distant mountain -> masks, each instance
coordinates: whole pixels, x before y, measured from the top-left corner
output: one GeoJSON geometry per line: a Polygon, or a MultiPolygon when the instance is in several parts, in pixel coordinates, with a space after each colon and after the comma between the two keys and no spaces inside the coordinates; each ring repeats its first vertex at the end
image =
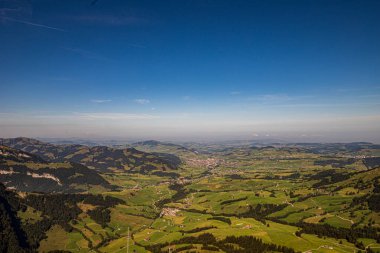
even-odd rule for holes
{"type": "Polygon", "coordinates": [[[91,147],[83,145],[56,145],[39,141],[34,139],[19,137],[21,138],[5,139],[0,139],[0,143],[7,146],[37,155],[50,162],[72,162],[79,163],[93,169],[104,172],[117,171],[123,171],[147,173],[154,171],[165,171],[178,169],[178,162],[161,155],[143,152],[135,149],[136,148],[117,149],[104,146],[99,146],[91,147]]]}
{"type": "Polygon", "coordinates": [[[26,192],[75,192],[87,190],[93,187],[102,187],[106,189],[111,189],[113,188],[98,172],[80,164],[70,162],[56,163],[50,163],[45,161],[37,156],[26,152],[3,146],[0,146],[0,181],[8,188],[26,192]]]}
{"type": "MultiPolygon", "coordinates": [[[[148,141],[143,141],[134,143],[133,145],[137,145],[152,146],[156,146],[160,145],[165,143],[163,143],[155,140],[146,140],[148,141]]],[[[175,145],[173,144],[167,144],[170,145],[175,145]]]]}
{"type": "Polygon", "coordinates": [[[19,150],[14,149],[6,146],[0,146],[0,160],[8,160],[16,162],[21,162],[19,163],[26,162],[43,163],[47,162],[38,156],[19,150]]]}
{"type": "Polygon", "coordinates": [[[76,145],[97,146],[125,146],[128,141],[124,139],[93,139],[73,138],[39,138],[40,141],[45,142],[46,142],[57,145],[66,145],[68,144],[73,145],[78,144],[76,145]]]}
{"type": "Polygon", "coordinates": [[[304,148],[309,152],[311,152],[317,154],[326,154],[330,155],[335,154],[347,154],[358,153],[365,154],[367,150],[378,150],[380,149],[380,145],[375,144],[368,142],[355,142],[351,143],[301,143],[285,144],[285,146],[295,146],[299,147],[304,148]]]}
{"type": "Polygon", "coordinates": [[[170,148],[180,150],[192,151],[191,150],[186,148],[183,146],[177,144],[162,142],[154,140],[147,140],[149,141],[145,141],[137,142],[132,144],[133,147],[141,147],[150,148],[154,149],[162,147],[170,148]]]}
{"type": "Polygon", "coordinates": [[[185,147],[181,145],[170,143],[162,142],[154,140],[149,140],[147,141],[138,142],[131,144],[132,147],[141,151],[154,153],[157,154],[170,154],[178,156],[183,157],[193,156],[196,155],[196,151],[193,150],[185,147]]]}

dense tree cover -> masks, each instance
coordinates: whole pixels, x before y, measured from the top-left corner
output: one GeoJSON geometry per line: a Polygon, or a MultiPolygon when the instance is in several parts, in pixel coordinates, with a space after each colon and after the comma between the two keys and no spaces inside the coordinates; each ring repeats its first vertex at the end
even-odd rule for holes
{"type": "Polygon", "coordinates": [[[319,172],[314,175],[310,176],[310,179],[313,180],[319,180],[321,181],[316,183],[312,186],[318,188],[318,187],[343,181],[348,179],[350,178],[350,174],[345,174],[335,171],[337,170],[332,169],[330,170],[326,170],[319,172]]]}
{"type": "Polygon", "coordinates": [[[363,196],[358,197],[354,197],[350,205],[350,207],[353,207],[359,205],[365,205],[366,202],[367,204],[369,209],[376,212],[380,212],[380,195],[379,193],[375,193],[373,194],[367,194],[363,196]]]}
{"type": "MultiPolygon", "coordinates": [[[[171,242],[171,245],[184,244],[202,244],[202,247],[208,247],[212,250],[220,249],[228,253],[254,253],[273,252],[273,251],[277,252],[294,253],[294,250],[290,248],[269,243],[265,243],[260,239],[250,236],[228,236],[224,239],[218,241],[213,235],[209,233],[205,233],[200,235],[196,237],[185,237],[175,241],[171,242]]],[[[164,244],[158,244],[150,246],[146,246],[145,248],[155,253],[168,252],[161,250],[170,244],[166,243],[164,244]]]]}
{"type": "Polygon", "coordinates": [[[300,172],[297,172],[293,173],[289,174],[291,175],[286,176],[282,176],[282,179],[296,179],[301,177],[301,173],[300,172]]]}
{"type": "Polygon", "coordinates": [[[53,221],[62,221],[67,223],[71,220],[76,218],[82,211],[76,204],[78,202],[84,200],[77,197],[76,195],[72,194],[32,194],[25,197],[24,203],[42,212],[42,215],[47,217],[53,221]]]}
{"type": "Polygon", "coordinates": [[[185,230],[180,230],[180,232],[187,233],[195,233],[207,230],[214,228],[218,228],[214,226],[206,226],[204,227],[198,227],[190,230],[184,231],[185,230]]]}
{"type": "Polygon", "coordinates": [[[184,185],[180,184],[171,184],[170,186],[169,184],[169,189],[176,191],[176,193],[170,198],[163,199],[155,203],[156,206],[160,208],[161,208],[166,204],[176,202],[180,200],[185,198],[189,193],[195,192],[195,190],[189,190],[184,188],[184,185]]]}
{"type": "Polygon", "coordinates": [[[243,177],[239,174],[230,174],[232,175],[227,175],[228,178],[235,180],[243,180],[248,178],[243,177]]]}
{"type": "Polygon", "coordinates": [[[219,251],[219,248],[215,246],[209,245],[202,245],[201,249],[203,250],[214,251],[219,251]]]}
{"type": "Polygon", "coordinates": [[[374,194],[370,196],[367,201],[369,209],[376,212],[380,212],[380,194],[374,194]]]}
{"type": "Polygon", "coordinates": [[[153,174],[151,175],[156,175],[161,177],[165,177],[176,178],[180,177],[180,174],[173,172],[159,171],[155,171],[151,173],[153,174]]]}
{"type": "Polygon", "coordinates": [[[51,251],[47,252],[49,253],[72,253],[70,251],[62,250],[53,250],[51,251]]]}
{"type": "Polygon", "coordinates": [[[67,223],[63,221],[59,221],[51,222],[53,221],[44,217],[45,218],[41,220],[34,223],[29,223],[25,224],[24,223],[22,227],[26,234],[28,239],[29,247],[32,249],[37,249],[39,246],[40,241],[47,238],[46,236],[46,232],[53,226],[51,225],[57,224],[64,228],[67,231],[71,231],[72,227],[67,223]]]}
{"type": "Polygon", "coordinates": [[[19,162],[20,163],[27,162],[42,163],[46,163],[46,161],[39,157],[30,153],[25,152],[18,150],[5,146],[0,145],[0,164],[3,164],[7,161],[19,162]]]}
{"type": "Polygon", "coordinates": [[[104,197],[100,195],[84,194],[30,194],[21,199],[14,193],[6,190],[4,186],[0,183],[0,252],[34,252],[39,246],[39,242],[46,237],[45,233],[54,225],[59,225],[69,232],[73,230],[70,222],[75,220],[82,211],[77,205],[80,202],[96,206],[98,207],[88,213],[98,223],[104,227],[110,219],[110,212],[108,208],[113,207],[118,204],[124,203],[124,201],[108,196],[104,197]],[[17,216],[16,211],[26,211],[26,206],[29,206],[41,212],[42,219],[33,223],[21,223],[17,216]]]}
{"type": "Polygon", "coordinates": [[[41,212],[44,219],[33,224],[28,224],[23,227],[28,236],[30,243],[33,247],[38,247],[40,241],[45,238],[45,232],[53,225],[57,224],[64,228],[66,231],[71,232],[74,228],[70,225],[70,221],[75,220],[82,211],[76,204],[80,202],[97,206],[102,209],[101,214],[95,213],[88,214],[92,217],[96,217],[96,222],[103,226],[109,221],[109,211],[104,211],[108,208],[116,205],[124,203],[124,201],[108,196],[104,197],[100,195],[84,194],[30,194],[22,201],[26,204],[41,212]]]}
{"type": "Polygon", "coordinates": [[[250,218],[254,218],[264,223],[265,223],[265,217],[270,214],[281,210],[288,206],[286,205],[288,204],[260,204],[260,203],[255,206],[249,205],[249,210],[244,213],[236,215],[239,217],[250,218]]]}
{"type": "Polygon", "coordinates": [[[195,247],[191,245],[189,245],[185,246],[179,247],[173,250],[172,252],[175,253],[182,252],[186,250],[195,249],[195,247]]]}
{"type": "Polygon", "coordinates": [[[292,173],[289,175],[285,176],[273,175],[269,175],[265,177],[265,179],[270,180],[278,180],[295,179],[299,178],[302,175],[298,172],[294,172],[296,173],[292,173]]]}
{"type": "Polygon", "coordinates": [[[242,197],[242,198],[227,200],[221,202],[220,204],[223,205],[231,204],[232,203],[241,201],[246,200],[247,200],[248,197],[242,197]]]}
{"type": "Polygon", "coordinates": [[[262,240],[251,236],[238,236],[240,237],[232,236],[227,236],[226,238],[216,245],[223,250],[227,252],[235,253],[240,252],[238,253],[243,253],[247,252],[251,253],[272,252],[274,251],[279,252],[290,253],[294,253],[294,250],[290,248],[269,243],[263,243],[262,240]],[[239,245],[242,249],[236,249],[230,244],[235,244],[239,245]]]}
{"type": "Polygon", "coordinates": [[[16,149],[3,146],[0,146],[0,170],[10,171],[14,172],[0,175],[0,180],[4,182],[8,182],[7,187],[15,187],[18,191],[35,192],[72,192],[79,191],[70,186],[73,184],[82,185],[100,185],[106,188],[110,189],[114,188],[97,172],[82,165],[77,163],[67,163],[63,166],[60,164],[50,163],[35,155],[16,149]],[[31,173],[40,176],[38,177],[32,177],[31,173]],[[13,161],[13,163],[7,163],[7,161],[13,161]],[[30,165],[24,165],[27,161],[30,165]]]}
{"type": "Polygon", "coordinates": [[[379,230],[371,227],[357,228],[351,228],[351,229],[339,227],[334,227],[330,225],[326,224],[317,224],[301,222],[296,225],[302,229],[296,232],[296,236],[301,236],[302,233],[313,234],[341,239],[345,239],[349,242],[353,243],[357,243],[357,239],[362,238],[371,238],[376,240],[380,242],[379,230]]]}
{"type": "Polygon", "coordinates": [[[352,158],[350,158],[346,160],[331,159],[323,160],[318,160],[314,161],[314,165],[324,166],[331,165],[331,167],[336,168],[340,168],[345,166],[350,165],[356,162],[356,159],[352,158]]]}
{"type": "Polygon", "coordinates": [[[254,218],[259,221],[265,224],[265,220],[268,215],[275,212],[279,211],[288,206],[287,204],[260,204],[260,203],[254,206],[250,205],[249,204],[249,208],[246,212],[242,213],[208,213],[207,210],[187,209],[186,210],[186,211],[191,212],[205,214],[209,214],[213,216],[214,217],[218,216],[219,217],[225,216],[226,217],[250,218],[254,218]]]}
{"type": "Polygon", "coordinates": [[[379,184],[380,177],[376,177],[373,181],[374,181],[373,186],[374,186],[373,193],[380,193],[380,182],[379,184]]]}
{"type": "Polygon", "coordinates": [[[108,196],[97,195],[91,194],[74,194],[76,195],[71,194],[71,196],[75,196],[77,198],[78,202],[82,200],[84,202],[82,203],[89,204],[99,206],[109,207],[113,207],[119,204],[124,204],[126,203],[122,200],[114,197],[108,196]]]}
{"type": "Polygon", "coordinates": [[[3,170],[16,172],[14,173],[0,175],[0,180],[4,182],[8,182],[8,186],[15,187],[18,191],[35,192],[43,192],[47,193],[52,192],[78,192],[79,190],[72,187],[73,184],[80,185],[99,185],[109,189],[113,189],[116,188],[112,186],[96,171],[88,168],[82,165],[74,163],[66,164],[67,166],[57,166],[57,164],[47,163],[36,163],[32,166],[38,167],[38,169],[31,168],[21,163],[19,164],[0,164],[0,169],[3,170]],[[38,178],[32,177],[31,174],[35,174],[41,176],[38,178]],[[47,174],[49,178],[44,178],[47,174]]]}
{"type": "Polygon", "coordinates": [[[182,160],[177,156],[173,154],[164,153],[160,153],[154,152],[152,154],[156,155],[167,162],[173,166],[173,168],[177,168],[178,167],[182,164],[182,160]]]}
{"type": "MultiPolygon", "coordinates": [[[[106,172],[111,168],[116,168],[120,170],[124,170],[127,167],[134,171],[140,172],[140,167],[143,165],[151,164],[155,170],[166,169],[176,170],[178,166],[178,160],[173,156],[165,156],[157,154],[148,153],[137,150],[133,148],[121,149],[117,149],[105,146],[100,146],[90,147],[83,145],[56,145],[39,141],[34,139],[24,138],[17,138],[13,139],[2,139],[4,145],[17,149],[32,153],[41,157],[45,160],[51,162],[62,162],[67,161],[82,164],[86,166],[92,167],[99,171],[106,172]]],[[[144,167],[146,170],[148,167],[144,167]]]]}
{"type": "Polygon", "coordinates": [[[231,225],[231,222],[230,218],[225,217],[221,216],[214,216],[210,218],[207,219],[210,220],[218,220],[226,223],[230,225],[231,225]]]}
{"type": "Polygon", "coordinates": [[[108,222],[110,222],[111,217],[110,214],[110,210],[105,207],[98,207],[93,210],[89,210],[88,213],[90,217],[104,228],[105,228],[108,222]]]}
{"type": "Polygon", "coordinates": [[[350,204],[350,207],[352,207],[363,204],[364,203],[367,201],[368,195],[362,195],[364,196],[354,197],[352,200],[350,204]]]}
{"type": "Polygon", "coordinates": [[[4,185],[0,184],[0,252],[19,253],[28,252],[32,252],[28,249],[29,247],[25,234],[21,227],[20,221],[17,217],[16,212],[21,209],[21,207],[17,197],[13,192],[6,191],[4,185]]]}
{"type": "Polygon", "coordinates": [[[369,158],[365,158],[364,157],[363,162],[367,168],[371,169],[376,168],[380,166],[380,157],[371,157],[369,158]]]}

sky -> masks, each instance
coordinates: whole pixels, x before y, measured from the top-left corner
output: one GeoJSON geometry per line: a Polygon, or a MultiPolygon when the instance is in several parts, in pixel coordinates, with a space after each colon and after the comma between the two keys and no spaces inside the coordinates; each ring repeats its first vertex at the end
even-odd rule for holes
{"type": "Polygon", "coordinates": [[[380,1],[348,0],[269,0],[263,1],[231,0],[165,0],[159,1],[133,0],[0,0],[0,137],[114,138],[172,140],[194,140],[271,139],[275,140],[336,142],[365,141],[380,143],[380,1]]]}

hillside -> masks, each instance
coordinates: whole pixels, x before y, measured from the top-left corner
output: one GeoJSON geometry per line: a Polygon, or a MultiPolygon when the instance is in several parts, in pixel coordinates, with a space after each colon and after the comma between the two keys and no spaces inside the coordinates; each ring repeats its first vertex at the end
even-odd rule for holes
{"type": "Polygon", "coordinates": [[[191,150],[186,148],[183,146],[176,144],[164,142],[153,140],[149,140],[147,141],[136,142],[132,144],[131,145],[131,146],[137,149],[146,149],[148,153],[149,152],[164,152],[164,150],[175,152],[176,151],[185,151],[192,152],[191,150]]]}
{"type": "Polygon", "coordinates": [[[40,158],[32,154],[21,151],[0,145],[0,182],[3,182],[8,188],[28,192],[75,192],[88,190],[94,187],[100,187],[104,189],[114,189],[98,172],[76,163],[71,162],[53,163],[47,162],[40,158]]]}
{"type": "Polygon", "coordinates": [[[13,139],[0,139],[0,143],[7,146],[37,155],[50,162],[72,162],[79,163],[93,169],[104,172],[118,171],[121,172],[136,172],[145,174],[155,171],[163,171],[176,170],[179,164],[177,161],[162,155],[149,153],[137,150],[133,148],[119,149],[103,146],[90,147],[83,145],[55,145],[28,138],[15,138],[13,139]]]}
{"type": "Polygon", "coordinates": [[[0,183],[0,226],[1,230],[0,235],[0,252],[30,252],[29,246],[27,243],[25,233],[21,230],[20,221],[17,216],[17,212],[20,208],[20,202],[18,196],[13,192],[7,191],[4,185],[0,183]]]}
{"type": "MultiPolygon", "coordinates": [[[[33,252],[45,252],[41,247],[45,247],[51,248],[51,246],[46,246],[46,241],[50,232],[55,231],[57,236],[60,235],[61,240],[65,241],[64,233],[69,233],[73,234],[85,244],[91,245],[91,239],[87,237],[90,231],[81,232],[78,220],[86,219],[90,219],[100,224],[99,227],[105,229],[110,221],[110,208],[120,204],[124,204],[124,201],[112,197],[99,195],[87,194],[34,194],[28,193],[21,196],[12,191],[7,190],[4,185],[0,183],[0,252],[10,252],[14,253],[33,252]]],[[[54,237],[55,245],[59,245],[63,242],[54,237]]]]}
{"type": "MultiPolygon", "coordinates": [[[[74,154],[66,146],[52,145],[32,141],[31,146],[54,149],[67,148],[62,160],[43,159],[36,155],[4,146],[1,147],[0,166],[2,173],[0,178],[7,188],[7,196],[13,196],[13,209],[2,214],[4,227],[8,228],[10,240],[19,248],[27,237],[25,249],[40,252],[59,250],[87,252],[127,252],[126,237],[131,234],[129,252],[162,252],[175,251],[243,253],[255,248],[259,252],[315,252],[320,253],[369,252],[380,252],[380,176],[379,157],[362,154],[377,154],[378,147],[368,144],[286,144],[226,146],[219,144],[203,145],[204,153],[191,156],[181,156],[181,169],[163,171],[155,169],[142,173],[129,169],[106,168],[103,173],[80,164],[66,161],[71,159],[89,164],[88,158],[93,157],[94,168],[98,162],[125,158],[125,149],[114,149],[107,147],[87,147],[79,145],[69,145],[74,154]],[[94,180],[98,177],[106,179],[112,186],[108,187],[94,180]],[[103,195],[92,195],[87,192],[98,193],[103,195]],[[10,223],[11,218],[18,222],[10,223]],[[343,147],[357,147],[352,149],[343,147]]],[[[152,148],[180,150],[178,147],[154,142],[143,143],[152,148]]],[[[147,158],[152,154],[127,148],[135,155],[147,158]]],[[[154,157],[171,159],[173,153],[155,153],[154,157]]]]}
{"type": "Polygon", "coordinates": [[[141,151],[155,153],[164,153],[176,155],[182,157],[194,156],[197,152],[194,150],[190,149],[178,144],[157,141],[155,140],[150,140],[146,141],[138,142],[131,144],[131,148],[132,147],[141,151]]]}

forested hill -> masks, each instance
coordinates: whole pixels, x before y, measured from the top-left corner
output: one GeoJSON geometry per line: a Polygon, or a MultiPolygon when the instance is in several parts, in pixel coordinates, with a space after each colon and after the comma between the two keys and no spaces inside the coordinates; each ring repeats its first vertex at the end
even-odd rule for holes
{"type": "Polygon", "coordinates": [[[19,200],[17,196],[14,192],[7,191],[4,185],[0,183],[0,241],[0,252],[18,252],[22,253],[25,252],[29,252],[26,237],[24,232],[21,228],[20,221],[17,216],[17,211],[21,208],[19,200]]]}
{"type": "Polygon", "coordinates": [[[69,162],[57,163],[51,163],[47,162],[35,155],[7,147],[4,146],[0,146],[0,182],[2,182],[9,188],[27,192],[75,192],[88,190],[94,187],[111,190],[114,189],[97,171],[90,169],[83,165],[76,163],[69,162]]]}
{"type": "Polygon", "coordinates": [[[15,192],[7,190],[4,185],[0,183],[0,252],[20,253],[29,252],[37,252],[41,241],[47,237],[46,232],[55,227],[59,227],[67,232],[71,232],[76,231],[73,221],[77,219],[80,215],[89,217],[105,228],[110,221],[110,208],[114,207],[119,204],[124,204],[124,201],[108,196],[88,194],[25,194],[21,197],[15,192]]]}
{"type": "Polygon", "coordinates": [[[0,139],[0,144],[24,151],[39,156],[47,161],[54,162],[63,162],[65,161],[79,163],[86,166],[103,172],[118,171],[126,171],[146,173],[154,171],[161,171],[176,170],[179,165],[177,159],[168,159],[167,157],[156,154],[149,153],[137,150],[133,148],[119,149],[103,146],[90,147],[83,145],[55,145],[43,142],[34,139],[19,137],[21,138],[4,139],[0,139]]]}

